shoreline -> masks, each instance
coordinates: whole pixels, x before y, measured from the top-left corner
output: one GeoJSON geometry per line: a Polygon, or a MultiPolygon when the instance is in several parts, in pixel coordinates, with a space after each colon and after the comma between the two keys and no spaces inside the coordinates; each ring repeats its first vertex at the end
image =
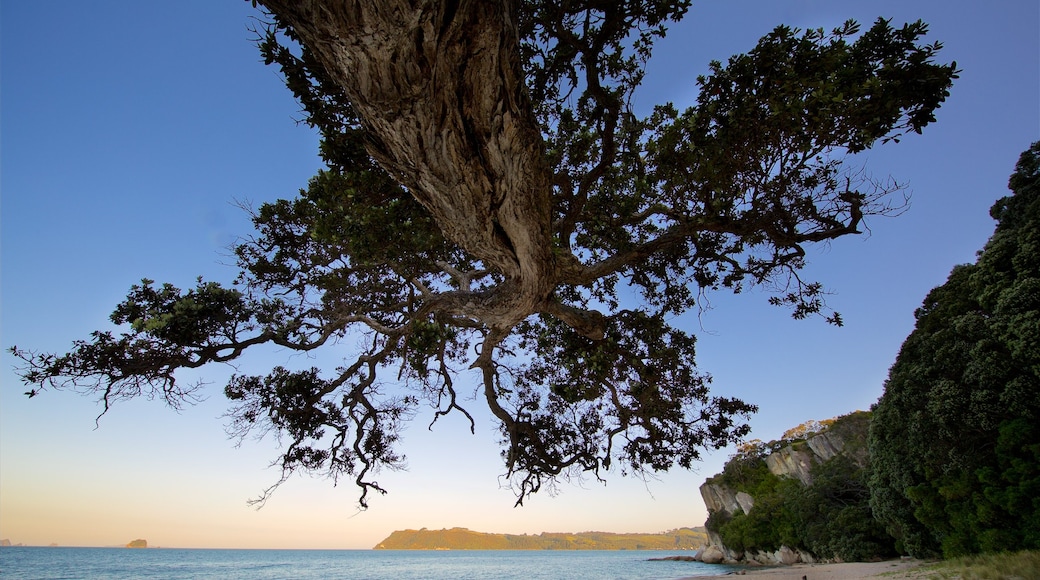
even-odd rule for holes
{"type": "Polygon", "coordinates": [[[894,579],[919,577],[915,569],[927,563],[923,560],[913,559],[898,559],[876,562],[827,563],[821,564],[796,564],[788,566],[766,567],[749,567],[725,574],[705,576],[690,577],[684,580],[733,580],[737,577],[750,578],[761,578],[773,580],[857,580],[882,577],[894,579]]]}

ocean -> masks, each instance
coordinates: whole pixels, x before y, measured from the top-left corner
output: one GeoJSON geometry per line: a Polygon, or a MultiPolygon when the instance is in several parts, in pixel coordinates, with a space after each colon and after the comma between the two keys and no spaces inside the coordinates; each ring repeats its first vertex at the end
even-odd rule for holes
{"type": "Polygon", "coordinates": [[[147,549],[39,547],[0,547],[0,579],[64,580],[93,579],[127,580],[135,579],[306,580],[346,579],[371,580],[421,580],[444,579],[467,580],[666,580],[727,573],[734,568],[693,562],[648,560],[675,555],[690,555],[686,552],[628,551],[401,551],[367,550],[248,550],[151,548],[147,549]]]}

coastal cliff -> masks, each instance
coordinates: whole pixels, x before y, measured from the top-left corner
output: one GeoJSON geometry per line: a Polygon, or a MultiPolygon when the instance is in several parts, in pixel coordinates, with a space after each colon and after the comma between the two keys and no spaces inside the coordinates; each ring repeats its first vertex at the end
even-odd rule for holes
{"type": "Polygon", "coordinates": [[[867,441],[870,413],[859,411],[833,420],[809,423],[789,431],[781,440],[764,443],[756,441],[744,446],[725,466],[723,472],[707,480],[699,489],[709,514],[707,523],[708,545],[699,555],[700,560],[710,563],[745,563],[770,565],[861,560],[894,555],[893,541],[880,528],[871,515],[865,469],[869,460],[867,441]]]}

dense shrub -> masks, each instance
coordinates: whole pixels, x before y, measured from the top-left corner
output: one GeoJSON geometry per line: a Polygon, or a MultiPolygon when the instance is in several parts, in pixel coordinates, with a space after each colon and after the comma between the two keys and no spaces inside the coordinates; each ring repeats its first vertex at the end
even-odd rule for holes
{"type": "Polygon", "coordinates": [[[904,343],[886,381],[885,392],[875,406],[869,440],[872,469],[870,484],[874,514],[899,541],[901,549],[921,557],[939,553],[947,557],[973,553],[1040,548],[1040,352],[1040,146],[1038,142],[1022,155],[1008,185],[1014,194],[998,201],[990,212],[999,224],[975,264],[955,267],[945,284],[932,290],[916,313],[916,327],[904,343]]]}

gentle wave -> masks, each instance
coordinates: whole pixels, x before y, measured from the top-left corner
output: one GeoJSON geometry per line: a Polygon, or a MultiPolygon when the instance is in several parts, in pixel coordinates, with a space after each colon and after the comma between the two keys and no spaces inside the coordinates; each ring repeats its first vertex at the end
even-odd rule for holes
{"type": "Polygon", "coordinates": [[[366,580],[420,580],[441,579],[476,580],[665,580],[726,573],[734,568],[693,562],[649,560],[685,553],[648,551],[431,551],[166,549],[5,547],[0,550],[0,577],[5,579],[64,580],[94,579],[117,580],[141,579],[302,580],[349,579],[366,580]]]}

